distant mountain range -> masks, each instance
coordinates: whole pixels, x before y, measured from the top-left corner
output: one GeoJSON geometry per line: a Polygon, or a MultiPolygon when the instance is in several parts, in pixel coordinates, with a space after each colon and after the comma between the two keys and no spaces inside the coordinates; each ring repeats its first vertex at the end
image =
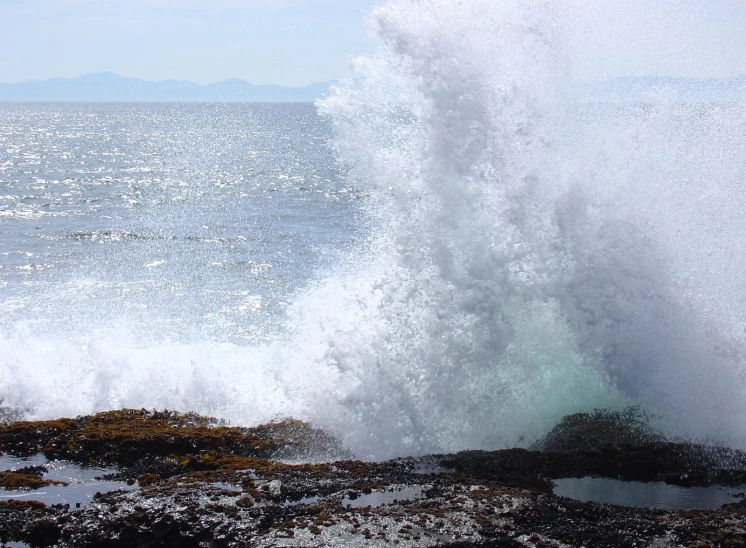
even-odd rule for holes
{"type": "Polygon", "coordinates": [[[40,81],[34,80],[13,84],[0,84],[0,101],[186,101],[219,102],[223,101],[246,102],[312,102],[327,92],[331,82],[316,83],[302,87],[284,87],[272,85],[253,85],[243,80],[234,79],[203,85],[187,81],[168,80],[164,81],[149,81],[131,77],[125,77],[112,73],[96,73],[73,78],[54,78],[40,81]]]}
{"type": "MultiPolygon", "coordinates": [[[[304,87],[284,87],[272,85],[253,85],[243,80],[234,79],[203,85],[187,81],[149,81],[131,77],[125,77],[112,73],[96,73],[73,78],[56,78],[40,81],[33,80],[14,84],[0,84],[0,101],[153,101],[252,102],[312,102],[327,93],[332,82],[315,83],[304,87]]],[[[723,79],[708,79],[661,77],[621,77],[598,82],[576,83],[568,84],[567,90],[570,97],[583,102],[617,102],[648,101],[658,96],[673,101],[741,101],[746,99],[746,75],[723,79]]]]}

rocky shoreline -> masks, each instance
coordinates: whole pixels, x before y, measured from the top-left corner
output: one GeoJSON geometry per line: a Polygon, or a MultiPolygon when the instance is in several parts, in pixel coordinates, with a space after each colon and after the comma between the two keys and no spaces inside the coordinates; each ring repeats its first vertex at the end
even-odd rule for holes
{"type": "Polygon", "coordinates": [[[79,508],[35,502],[25,495],[48,484],[42,464],[0,473],[0,487],[20,494],[0,499],[0,542],[22,542],[29,546],[89,547],[378,546],[597,546],[746,546],[746,503],[743,499],[716,510],[665,510],[577,501],[552,494],[552,479],[587,476],[663,482],[683,486],[746,485],[746,454],[733,450],[670,442],[649,431],[634,414],[603,412],[568,416],[533,450],[474,451],[377,462],[358,462],[328,433],[291,419],[250,428],[231,427],[216,420],[192,414],[138,410],[121,410],[73,419],[32,422],[16,421],[0,426],[0,452],[21,457],[41,453],[50,459],[117,469],[107,479],[120,480],[131,489],[95,494],[90,504],[79,508]]]}

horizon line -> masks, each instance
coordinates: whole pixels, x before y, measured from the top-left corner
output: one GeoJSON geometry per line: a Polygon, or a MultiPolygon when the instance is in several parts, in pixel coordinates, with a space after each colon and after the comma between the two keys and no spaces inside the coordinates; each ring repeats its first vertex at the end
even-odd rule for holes
{"type": "MultiPolygon", "coordinates": [[[[30,83],[42,83],[54,80],[75,80],[91,76],[114,76],[118,78],[153,83],[185,83],[200,86],[207,86],[234,81],[241,82],[256,87],[303,88],[323,84],[330,85],[350,78],[314,81],[306,84],[296,85],[285,85],[273,83],[263,84],[256,84],[238,76],[202,83],[196,82],[192,80],[169,78],[155,80],[136,76],[129,76],[111,71],[97,71],[71,76],[54,76],[43,78],[33,78],[15,82],[0,81],[0,85],[18,85],[30,83]]],[[[644,79],[651,78],[681,80],[710,81],[725,81],[746,78],[746,74],[741,74],[717,77],[697,76],[677,76],[645,74],[647,75],[619,75],[611,77],[603,77],[591,80],[570,79],[578,83],[593,83],[597,84],[622,79],[644,79]]]]}
{"type": "Polygon", "coordinates": [[[45,78],[36,78],[28,79],[17,82],[9,82],[1,81],[0,85],[18,85],[30,83],[39,83],[48,82],[54,80],[74,80],[91,76],[113,76],[123,79],[137,80],[145,82],[158,83],[165,83],[169,82],[193,84],[199,86],[205,86],[234,81],[245,83],[257,87],[303,88],[323,84],[332,84],[340,81],[340,79],[316,81],[306,84],[290,86],[272,83],[268,84],[256,84],[239,77],[234,77],[213,81],[206,83],[201,83],[191,80],[168,78],[157,80],[153,80],[136,76],[128,76],[118,73],[110,71],[99,71],[81,74],[76,76],[53,76],[45,78]]]}

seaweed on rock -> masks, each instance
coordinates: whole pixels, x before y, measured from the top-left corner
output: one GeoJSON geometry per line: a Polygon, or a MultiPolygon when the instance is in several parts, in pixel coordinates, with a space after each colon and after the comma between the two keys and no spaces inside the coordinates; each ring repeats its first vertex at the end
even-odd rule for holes
{"type": "MultiPolygon", "coordinates": [[[[250,428],[236,428],[206,417],[162,411],[124,410],[56,421],[16,423],[0,427],[0,449],[25,454],[35,447],[49,455],[87,463],[118,465],[121,478],[138,478],[140,489],[97,494],[89,506],[79,509],[15,501],[0,502],[0,542],[21,541],[33,546],[94,547],[199,546],[203,547],[342,546],[354,543],[375,546],[522,546],[591,545],[600,547],[650,545],[664,541],[674,545],[737,546],[746,531],[746,513],[743,501],[718,510],[673,512],[575,501],[551,494],[551,478],[586,475],[604,475],[702,485],[746,479],[746,455],[726,449],[728,467],[702,456],[712,454],[711,448],[631,436],[622,443],[608,443],[564,451],[525,450],[477,451],[375,462],[350,461],[337,440],[305,423],[291,419],[250,428]],[[271,460],[278,455],[333,455],[347,460],[297,464],[271,460]]],[[[604,412],[587,417],[567,417],[556,430],[577,439],[577,431],[566,427],[575,424],[588,431],[618,428],[618,420],[604,412]]],[[[26,468],[15,473],[34,476],[35,471],[26,468]]]]}

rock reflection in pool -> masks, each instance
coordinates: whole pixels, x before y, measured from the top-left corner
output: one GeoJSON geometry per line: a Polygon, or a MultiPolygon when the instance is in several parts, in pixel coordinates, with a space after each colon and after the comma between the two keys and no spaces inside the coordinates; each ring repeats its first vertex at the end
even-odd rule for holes
{"type": "Polygon", "coordinates": [[[46,470],[43,476],[46,479],[65,482],[69,485],[51,485],[32,490],[12,490],[0,489],[0,500],[30,500],[42,502],[48,505],[57,504],[68,504],[74,509],[78,504],[82,507],[88,505],[96,492],[104,493],[120,489],[131,490],[137,488],[136,484],[129,486],[125,482],[100,480],[99,477],[115,473],[115,469],[92,467],[83,467],[73,463],[61,461],[48,461],[42,454],[24,458],[1,455],[0,460],[0,471],[14,471],[29,466],[43,466],[46,470]]]}
{"type": "Polygon", "coordinates": [[[116,490],[132,490],[137,486],[129,486],[123,482],[101,481],[94,482],[74,483],[65,486],[59,485],[53,485],[30,491],[13,491],[0,489],[0,500],[30,500],[42,502],[48,505],[59,504],[69,504],[72,508],[88,506],[96,492],[106,493],[116,490]]]}
{"type": "Polygon", "coordinates": [[[683,487],[661,483],[647,483],[601,478],[583,477],[585,478],[566,478],[554,480],[555,485],[554,494],[586,502],[596,502],[632,506],[656,508],[672,511],[691,509],[716,509],[725,504],[739,501],[738,494],[744,492],[744,486],[738,487],[711,486],[707,487],[683,487]]]}
{"type": "Polygon", "coordinates": [[[397,488],[393,488],[387,491],[376,491],[366,494],[360,494],[354,499],[346,496],[342,501],[342,505],[348,507],[356,508],[369,506],[372,507],[379,507],[383,505],[414,500],[424,498],[424,489],[421,487],[401,487],[397,488]]]}

